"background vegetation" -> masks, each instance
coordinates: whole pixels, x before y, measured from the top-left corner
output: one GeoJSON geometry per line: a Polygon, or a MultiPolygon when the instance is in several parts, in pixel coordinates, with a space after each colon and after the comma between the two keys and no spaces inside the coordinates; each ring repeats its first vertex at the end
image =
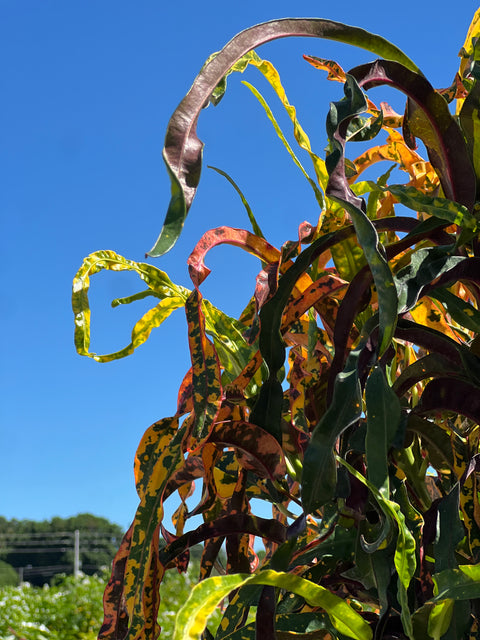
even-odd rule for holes
{"type": "Polygon", "coordinates": [[[92,575],[110,566],[124,533],[120,527],[104,518],[85,513],[73,517],[65,518],[56,517],[48,521],[19,520],[0,517],[0,584],[17,585],[20,578],[33,585],[41,586],[45,583],[49,583],[55,575],[63,573],[72,573],[74,562],[74,530],[80,531],[80,564],[83,574],[92,575]]]}

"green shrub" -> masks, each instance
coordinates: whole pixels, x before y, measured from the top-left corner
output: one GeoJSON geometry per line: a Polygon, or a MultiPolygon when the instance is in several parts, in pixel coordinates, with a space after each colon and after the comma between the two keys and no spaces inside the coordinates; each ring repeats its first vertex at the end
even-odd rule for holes
{"type": "Polygon", "coordinates": [[[61,578],[54,586],[34,587],[26,583],[17,587],[5,587],[0,590],[0,640],[12,640],[19,638],[26,640],[95,640],[99,628],[103,619],[102,599],[106,581],[104,577],[83,575],[78,578],[71,576],[61,578]]]}
{"type": "Polygon", "coordinates": [[[19,576],[17,572],[14,567],[4,561],[0,560],[0,587],[9,586],[14,586],[18,584],[19,580],[19,576]]]}

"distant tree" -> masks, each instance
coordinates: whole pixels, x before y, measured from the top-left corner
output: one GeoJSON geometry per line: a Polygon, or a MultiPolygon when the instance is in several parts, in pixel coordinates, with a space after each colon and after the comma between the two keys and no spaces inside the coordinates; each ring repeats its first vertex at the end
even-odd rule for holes
{"type": "Polygon", "coordinates": [[[102,567],[110,566],[123,534],[121,527],[103,518],[87,513],[68,518],[56,517],[48,521],[19,520],[0,517],[0,559],[7,563],[22,573],[24,580],[40,586],[59,573],[72,573],[74,564],[74,531],[80,530],[80,568],[85,573],[91,575],[100,571],[102,567]]]}

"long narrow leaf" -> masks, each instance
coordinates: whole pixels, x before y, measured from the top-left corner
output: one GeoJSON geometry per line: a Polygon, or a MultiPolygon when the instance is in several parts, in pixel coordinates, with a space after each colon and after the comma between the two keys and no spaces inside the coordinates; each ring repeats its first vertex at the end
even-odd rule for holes
{"type": "Polygon", "coordinates": [[[278,587],[300,595],[312,606],[318,606],[325,610],[335,628],[341,633],[351,638],[359,640],[371,640],[373,634],[367,622],[342,599],[321,586],[292,574],[282,573],[271,570],[267,570],[255,575],[246,575],[242,574],[221,576],[208,578],[196,586],[185,604],[178,612],[176,622],[173,640],[196,640],[203,631],[208,617],[225,597],[232,591],[246,585],[262,584],[278,587]]]}
{"type": "Polygon", "coordinates": [[[162,255],[173,247],[181,232],[199,182],[201,170],[203,144],[196,135],[196,129],[198,118],[202,109],[208,102],[216,87],[236,62],[253,49],[267,42],[280,38],[292,36],[319,37],[347,43],[369,50],[382,57],[400,62],[410,69],[419,70],[412,61],[399,49],[383,38],[358,28],[327,20],[317,19],[291,19],[287,18],[259,24],[244,31],[233,38],[217,55],[213,56],[200,72],[188,93],[177,108],[170,121],[167,130],[163,155],[171,181],[172,196],[161,233],[149,255],[155,257],[162,255]]]}

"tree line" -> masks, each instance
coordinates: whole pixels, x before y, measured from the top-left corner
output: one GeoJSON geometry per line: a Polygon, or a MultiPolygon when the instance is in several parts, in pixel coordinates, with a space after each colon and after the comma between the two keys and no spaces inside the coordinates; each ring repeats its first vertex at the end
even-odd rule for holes
{"type": "Polygon", "coordinates": [[[104,567],[110,565],[119,546],[123,535],[122,527],[106,519],[87,513],[67,518],[56,517],[43,521],[8,519],[0,515],[0,584],[12,584],[23,580],[39,586],[50,582],[55,575],[62,573],[73,573],[75,559],[75,530],[79,531],[78,559],[80,568],[83,573],[90,575],[97,573],[104,567]]]}

